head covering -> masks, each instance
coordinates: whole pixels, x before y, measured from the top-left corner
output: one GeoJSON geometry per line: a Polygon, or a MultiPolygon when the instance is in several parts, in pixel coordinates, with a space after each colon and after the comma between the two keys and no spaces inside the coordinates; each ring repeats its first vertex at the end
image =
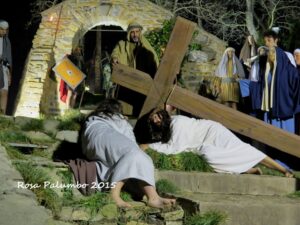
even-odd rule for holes
{"type": "MultiPolygon", "coordinates": [[[[228,54],[226,54],[230,51],[234,51],[235,53],[235,49],[231,47],[228,47],[225,51],[219,64],[215,72],[215,76],[220,77],[227,77],[227,70],[228,54]]],[[[233,74],[237,74],[239,78],[244,78],[245,76],[244,70],[241,63],[234,53],[233,58],[233,66],[234,64],[233,70],[233,74]]]]}
{"type": "Polygon", "coordinates": [[[139,28],[141,31],[143,29],[142,25],[138,24],[140,23],[135,22],[131,22],[128,26],[127,31],[128,32],[135,28],[139,28]]]}
{"type": "Polygon", "coordinates": [[[294,54],[300,54],[300,48],[298,48],[294,50],[294,54]]]}
{"type": "Polygon", "coordinates": [[[256,49],[257,46],[255,41],[252,35],[249,35],[246,39],[244,44],[241,50],[239,58],[241,60],[244,62],[248,61],[246,60],[256,55],[257,54],[256,49]],[[249,42],[249,37],[252,39],[253,43],[251,46],[249,42]]]}
{"type": "Polygon", "coordinates": [[[0,28],[4,29],[8,29],[9,27],[9,26],[8,22],[4,20],[0,20],[0,28]]]}

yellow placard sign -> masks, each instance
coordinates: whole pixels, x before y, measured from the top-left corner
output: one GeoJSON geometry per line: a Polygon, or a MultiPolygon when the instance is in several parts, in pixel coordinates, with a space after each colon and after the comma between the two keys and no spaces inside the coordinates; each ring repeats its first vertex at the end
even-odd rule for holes
{"type": "Polygon", "coordinates": [[[57,63],[53,69],[53,71],[65,81],[69,87],[73,89],[73,90],[85,79],[86,75],[76,66],[66,57],[65,56],[62,60],[57,63]]]}

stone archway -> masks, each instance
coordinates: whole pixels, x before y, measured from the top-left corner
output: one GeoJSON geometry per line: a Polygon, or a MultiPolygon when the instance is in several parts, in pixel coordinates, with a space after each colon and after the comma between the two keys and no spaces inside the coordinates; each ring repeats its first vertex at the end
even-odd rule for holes
{"type": "Polygon", "coordinates": [[[172,13],[146,0],[67,0],[47,10],[42,13],[42,20],[33,41],[33,45],[28,56],[21,84],[21,88],[18,95],[14,116],[39,117],[41,113],[48,115],[58,115],[64,110],[64,106],[60,103],[57,92],[58,83],[51,79],[51,69],[55,64],[59,60],[67,54],[70,54],[72,49],[84,35],[89,30],[94,26],[103,25],[114,25],[119,26],[126,30],[127,26],[130,22],[135,20],[142,24],[145,32],[162,26],[163,21],[169,19],[173,16],[172,13]]]}

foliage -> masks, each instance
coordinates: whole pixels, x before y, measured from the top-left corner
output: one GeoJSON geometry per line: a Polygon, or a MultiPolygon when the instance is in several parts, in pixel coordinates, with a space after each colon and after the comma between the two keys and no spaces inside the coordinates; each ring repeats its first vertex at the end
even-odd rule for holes
{"type": "Polygon", "coordinates": [[[130,194],[126,192],[121,192],[120,197],[125,201],[133,201],[130,194]]]}
{"type": "MultiPolygon", "coordinates": [[[[175,19],[171,19],[163,22],[163,24],[162,28],[155,30],[152,31],[146,34],[145,36],[155,50],[160,60],[163,55],[163,53],[167,45],[174,26],[175,24],[175,19]]],[[[191,43],[189,46],[189,50],[201,50],[201,45],[197,43],[191,43]]],[[[197,32],[195,32],[193,36],[195,37],[197,34],[197,32]]]]}
{"type": "Polygon", "coordinates": [[[174,194],[178,192],[179,190],[180,189],[173,184],[173,183],[165,179],[161,179],[156,182],[156,187],[157,191],[159,194],[166,193],[170,193],[174,194]]]}
{"type": "Polygon", "coordinates": [[[100,209],[104,206],[110,203],[111,203],[111,201],[109,197],[109,194],[104,192],[97,192],[93,194],[92,195],[80,200],[76,203],[78,206],[82,206],[90,210],[91,214],[95,214],[94,215],[99,212],[100,209]]]}
{"type": "Polygon", "coordinates": [[[288,195],[288,197],[293,198],[300,198],[300,191],[297,191],[293,193],[288,195]]]}
{"type": "Polygon", "coordinates": [[[58,118],[60,121],[60,122],[57,128],[59,130],[80,130],[81,124],[85,117],[83,114],[81,114],[79,110],[75,110],[74,109],[70,110],[67,110],[63,116],[58,117],[58,118]]]}
{"type": "Polygon", "coordinates": [[[1,130],[12,128],[15,128],[15,126],[14,122],[10,119],[0,116],[0,124],[1,130]]]}
{"type": "MultiPolygon", "coordinates": [[[[63,195],[62,202],[63,206],[67,206],[72,204],[73,202],[73,192],[72,187],[67,187],[67,186],[62,189],[63,195]]],[[[57,173],[56,174],[62,178],[62,183],[68,185],[66,184],[70,184],[74,181],[72,179],[73,175],[71,171],[69,170],[65,170],[67,171],[57,171],[57,173]]]]}
{"type": "Polygon", "coordinates": [[[8,155],[10,159],[25,160],[26,160],[26,158],[24,154],[23,154],[17,149],[13,147],[6,145],[5,144],[5,148],[8,155]]]}
{"type": "Polygon", "coordinates": [[[16,142],[29,143],[30,143],[30,139],[20,131],[18,130],[12,130],[8,129],[10,130],[1,130],[0,133],[0,143],[16,142]]]}
{"type": "Polygon", "coordinates": [[[155,50],[159,58],[159,60],[162,56],[165,48],[168,42],[173,28],[176,20],[172,19],[171,20],[167,20],[163,22],[163,25],[161,29],[156,30],[152,31],[145,35],[145,36],[155,50]]]}
{"type": "Polygon", "coordinates": [[[198,155],[194,153],[190,152],[184,152],[174,155],[168,155],[161,153],[155,151],[150,149],[147,149],[147,153],[152,159],[156,168],[166,170],[192,171],[212,172],[213,170],[203,155],[198,155]]]}
{"type": "Polygon", "coordinates": [[[33,119],[31,120],[22,126],[21,129],[25,131],[43,131],[44,129],[43,120],[37,119],[33,119]]]}
{"type": "Polygon", "coordinates": [[[285,176],[280,172],[278,171],[267,167],[261,164],[259,164],[259,167],[262,171],[264,175],[280,176],[285,176]]]}
{"type": "Polygon", "coordinates": [[[62,204],[57,194],[50,188],[44,188],[44,182],[49,181],[50,181],[50,178],[45,171],[32,165],[32,164],[28,162],[29,163],[15,163],[15,165],[17,169],[21,174],[26,184],[30,184],[37,185],[39,186],[31,189],[34,193],[35,193],[40,204],[43,205],[48,208],[53,212],[54,216],[58,215],[61,209],[62,204]]]}
{"type": "Polygon", "coordinates": [[[184,221],[184,225],[219,225],[225,222],[225,221],[227,217],[226,215],[220,212],[216,211],[210,211],[203,214],[196,214],[189,217],[184,221]]]}

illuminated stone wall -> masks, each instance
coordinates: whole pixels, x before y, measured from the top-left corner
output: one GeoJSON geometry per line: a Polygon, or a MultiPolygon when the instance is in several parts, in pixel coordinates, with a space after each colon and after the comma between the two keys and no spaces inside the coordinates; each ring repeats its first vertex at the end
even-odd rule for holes
{"type": "MultiPolygon", "coordinates": [[[[67,0],[41,13],[42,15],[42,20],[33,41],[33,45],[27,58],[27,62],[25,66],[16,105],[15,116],[38,117],[42,114],[49,115],[58,115],[64,112],[67,106],[59,100],[59,78],[51,72],[52,67],[67,54],[70,54],[73,47],[77,46],[80,39],[91,29],[96,26],[103,25],[107,26],[112,25],[119,26],[126,30],[128,24],[136,19],[144,28],[144,32],[161,27],[163,21],[169,19],[173,16],[172,13],[146,0],[67,0]]],[[[217,52],[218,57],[221,44],[222,48],[226,45],[222,41],[200,29],[199,35],[207,38],[207,44],[217,52]]]]}

